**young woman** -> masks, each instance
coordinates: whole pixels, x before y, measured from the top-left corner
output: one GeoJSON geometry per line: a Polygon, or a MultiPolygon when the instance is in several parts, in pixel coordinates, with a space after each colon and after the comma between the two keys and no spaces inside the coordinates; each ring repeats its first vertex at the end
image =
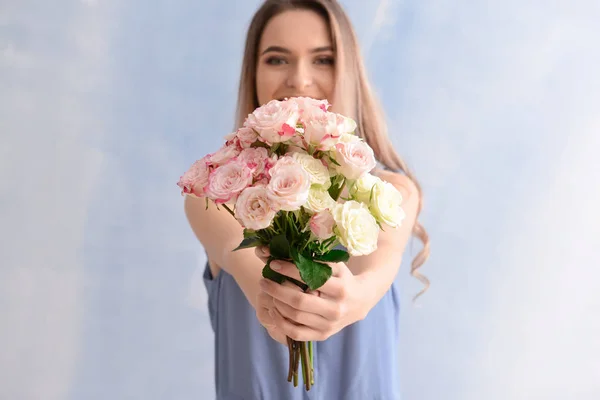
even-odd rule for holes
{"type": "MultiPolygon", "coordinates": [[[[367,80],[354,31],[346,14],[336,0],[266,0],[255,14],[248,30],[240,82],[236,128],[240,127],[249,113],[271,100],[299,96],[326,99],[332,104],[331,110],[354,118],[358,126],[358,132],[374,150],[380,165],[373,173],[395,185],[401,192],[406,216],[401,227],[394,229],[387,227],[380,235],[377,251],[367,256],[351,258],[347,263],[332,264],[333,276],[317,292],[305,293],[293,285],[278,285],[263,279],[261,273],[267,254],[261,249],[231,252],[243,240],[242,228],[227,212],[218,211],[212,203],[206,210],[205,201],[186,196],[185,211],[193,230],[207,253],[208,260],[205,276],[212,327],[216,335],[215,358],[217,399],[226,400],[281,400],[296,399],[359,400],[374,399],[391,400],[399,398],[398,340],[399,296],[395,280],[407,242],[413,233],[423,241],[424,247],[412,263],[411,273],[427,286],[429,282],[417,271],[429,254],[428,236],[416,220],[422,203],[419,186],[394,150],[387,136],[384,120],[367,80]],[[314,341],[315,385],[308,392],[287,382],[288,356],[286,336],[301,341],[314,341]]],[[[300,279],[294,265],[279,262],[280,273],[300,279]]]]}

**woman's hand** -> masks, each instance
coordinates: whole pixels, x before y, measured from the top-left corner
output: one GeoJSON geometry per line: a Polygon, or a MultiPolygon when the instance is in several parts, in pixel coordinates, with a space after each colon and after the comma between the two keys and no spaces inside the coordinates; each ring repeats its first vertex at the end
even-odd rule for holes
{"type": "Polygon", "coordinates": [[[275,340],[287,346],[287,340],[286,336],[277,326],[273,317],[271,317],[269,312],[276,307],[273,302],[273,298],[267,294],[261,291],[257,297],[257,307],[256,314],[259,321],[265,328],[271,337],[275,340]]]}
{"type": "MultiPolygon", "coordinates": [[[[288,281],[281,284],[263,278],[260,283],[262,291],[258,296],[259,310],[257,315],[262,324],[266,326],[273,338],[282,343],[286,344],[285,335],[297,341],[322,341],[349,325],[364,318],[369,309],[367,296],[359,280],[348,268],[344,263],[327,263],[332,269],[332,275],[324,285],[315,291],[304,292],[296,285],[288,281]]],[[[272,269],[283,275],[302,281],[296,266],[290,262],[278,261],[273,261],[270,265],[272,269]]],[[[269,256],[268,249],[264,248],[256,248],[256,254],[266,263],[269,256]]]]}

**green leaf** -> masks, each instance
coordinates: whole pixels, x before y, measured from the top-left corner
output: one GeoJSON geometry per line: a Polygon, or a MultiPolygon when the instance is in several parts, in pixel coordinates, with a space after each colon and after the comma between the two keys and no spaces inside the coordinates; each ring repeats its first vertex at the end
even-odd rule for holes
{"type": "Polygon", "coordinates": [[[328,190],[328,191],[330,195],[334,200],[338,199],[343,188],[343,181],[331,186],[328,190]]]}
{"type": "Polygon", "coordinates": [[[255,231],[253,230],[248,229],[244,229],[243,233],[243,237],[246,238],[256,237],[257,236],[255,231]]]}
{"type": "Polygon", "coordinates": [[[290,259],[290,246],[288,241],[285,235],[283,234],[273,237],[269,245],[270,253],[274,258],[281,259],[290,259]]]}
{"type": "Polygon", "coordinates": [[[320,261],[331,262],[335,263],[340,262],[346,262],[348,261],[350,256],[349,253],[343,250],[335,249],[333,249],[322,255],[317,257],[316,259],[320,261]]]}
{"type": "Polygon", "coordinates": [[[239,246],[232,251],[236,251],[242,249],[254,247],[261,245],[261,240],[257,237],[250,237],[243,239],[239,246]]]}
{"type": "Polygon", "coordinates": [[[302,279],[308,286],[311,290],[315,290],[322,286],[332,275],[332,270],[329,266],[306,257],[299,253],[296,249],[292,247],[291,250],[292,259],[298,268],[302,279]]]}
{"type": "Polygon", "coordinates": [[[328,157],[330,161],[334,164],[338,166],[341,166],[337,160],[336,160],[332,157],[328,157]]]}

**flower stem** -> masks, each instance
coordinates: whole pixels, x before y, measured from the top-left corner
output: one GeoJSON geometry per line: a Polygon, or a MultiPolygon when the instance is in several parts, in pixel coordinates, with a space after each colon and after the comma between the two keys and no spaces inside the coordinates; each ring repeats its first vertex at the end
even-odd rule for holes
{"type": "Polygon", "coordinates": [[[288,378],[288,382],[291,382],[293,377],[294,354],[293,351],[293,343],[291,338],[287,337],[288,348],[289,352],[289,361],[288,378]]]}
{"type": "Polygon", "coordinates": [[[300,351],[299,347],[298,342],[294,341],[294,366],[293,377],[294,387],[298,387],[298,370],[300,359],[300,351]]]}
{"type": "Polygon", "coordinates": [[[314,366],[313,347],[313,342],[311,341],[308,342],[308,347],[310,363],[310,381],[311,385],[314,385],[314,366]]]}
{"type": "Polygon", "coordinates": [[[310,385],[309,381],[310,377],[308,376],[308,372],[306,363],[305,352],[306,344],[305,342],[301,342],[300,347],[301,356],[302,378],[307,391],[309,390],[309,385],[310,385]]]}
{"type": "Polygon", "coordinates": [[[222,205],[235,219],[235,215],[233,211],[224,203],[222,205]]]}
{"type": "Polygon", "coordinates": [[[310,362],[310,358],[308,353],[307,342],[301,342],[301,346],[303,370],[303,378],[306,390],[309,391],[311,387],[310,362]]]}

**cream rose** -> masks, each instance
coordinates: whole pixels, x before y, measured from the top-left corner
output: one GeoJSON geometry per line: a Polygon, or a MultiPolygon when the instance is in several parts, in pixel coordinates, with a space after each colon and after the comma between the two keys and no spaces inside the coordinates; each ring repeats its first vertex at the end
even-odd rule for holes
{"type": "Polygon", "coordinates": [[[247,188],[241,192],[237,199],[235,207],[235,216],[246,229],[258,230],[266,228],[270,226],[277,211],[269,198],[266,187],[262,186],[256,186],[247,188]]]}
{"type": "Polygon", "coordinates": [[[372,149],[368,146],[366,142],[359,140],[360,141],[347,142],[341,141],[336,144],[334,155],[335,159],[340,165],[336,166],[336,170],[347,178],[350,179],[357,179],[366,173],[372,170],[376,165],[374,154],[372,149]]]}
{"type": "Polygon", "coordinates": [[[376,220],[389,226],[394,228],[400,226],[401,223],[405,216],[404,211],[401,206],[402,202],[402,195],[393,184],[381,180],[373,186],[373,196],[372,196],[369,208],[376,220]]]}
{"type": "Polygon", "coordinates": [[[269,173],[271,176],[270,182],[267,186],[269,197],[273,203],[282,210],[291,211],[299,209],[307,200],[311,182],[309,173],[297,162],[293,158],[288,156],[284,156],[278,160],[276,164],[270,169],[269,173]]]}
{"type": "Polygon", "coordinates": [[[309,191],[307,201],[304,206],[307,210],[314,213],[318,213],[327,209],[332,209],[336,206],[336,202],[331,196],[327,190],[319,187],[312,187],[309,191]]]}
{"type": "Polygon", "coordinates": [[[321,160],[314,157],[306,153],[296,152],[292,154],[293,159],[299,163],[310,175],[311,179],[311,184],[320,186],[326,189],[331,186],[331,180],[328,168],[321,160]]]}
{"type": "Polygon", "coordinates": [[[371,193],[373,188],[376,183],[381,182],[381,179],[369,173],[366,173],[353,183],[349,190],[349,194],[356,200],[364,203],[368,205],[370,202],[371,193]]]}
{"type": "Polygon", "coordinates": [[[271,144],[286,141],[295,135],[296,126],[299,118],[298,104],[290,101],[273,100],[256,109],[253,113],[249,115],[243,127],[255,130],[258,134],[266,143],[271,144]]]}
{"type": "Polygon", "coordinates": [[[379,232],[379,227],[375,219],[365,204],[350,200],[341,204],[337,204],[332,213],[336,226],[335,230],[341,244],[345,246],[350,254],[354,256],[366,255],[371,253],[377,249],[377,243],[379,232]]]}
{"type": "Polygon", "coordinates": [[[326,240],[334,235],[333,229],[335,225],[335,221],[333,217],[329,211],[322,211],[315,214],[310,218],[309,224],[311,231],[318,239],[322,240],[326,240]]]}
{"type": "Polygon", "coordinates": [[[233,160],[228,163],[217,168],[210,173],[207,186],[205,190],[206,196],[218,203],[225,203],[234,202],[239,194],[241,192],[252,183],[252,171],[244,164],[236,160],[233,160]]]}

